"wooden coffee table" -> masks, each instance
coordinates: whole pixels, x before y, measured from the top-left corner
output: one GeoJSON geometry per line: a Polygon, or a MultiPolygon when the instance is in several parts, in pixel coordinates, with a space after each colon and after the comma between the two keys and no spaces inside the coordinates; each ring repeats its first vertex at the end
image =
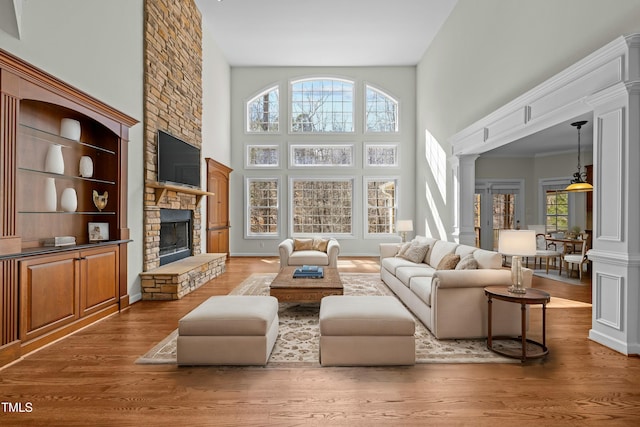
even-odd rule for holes
{"type": "Polygon", "coordinates": [[[338,272],[337,268],[323,267],[324,271],[324,278],[293,278],[293,273],[297,267],[284,267],[273,280],[270,286],[270,295],[276,297],[279,302],[319,302],[323,297],[333,295],[343,295],[343,285],[338,272]]]}

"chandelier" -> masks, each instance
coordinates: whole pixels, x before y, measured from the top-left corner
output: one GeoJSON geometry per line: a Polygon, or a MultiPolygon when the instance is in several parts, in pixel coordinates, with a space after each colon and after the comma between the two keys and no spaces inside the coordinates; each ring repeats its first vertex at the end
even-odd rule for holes
{"type": "Polygon", "coordinates": [[[581,127],[587,123],[587,121],[578,121],[570,124],[578,129],[578,157],[577,172],[574,173],[570,184],[565,189],[565,191],[574,192],[586,192],[593,191],[593,186],[586,181],[586,172],[583,173],[580,160],[580,131],[581,127]]]}

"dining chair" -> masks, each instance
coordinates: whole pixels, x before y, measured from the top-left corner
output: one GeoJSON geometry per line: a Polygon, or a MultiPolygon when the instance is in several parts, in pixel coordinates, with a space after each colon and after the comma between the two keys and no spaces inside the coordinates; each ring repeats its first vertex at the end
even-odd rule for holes
{"type": "Polygon", "coordinates": [[[588,249],[589,243],[588,239],[583,241],[581,247],[580,252],[572,253],[566,253],[562,255],[562,261],[560,267],[559,276],[562,272],[562,266],[564,265],[567,270],[567,276],[570,277],[571,273],[574,269],[574,266],[577,266],[579,274],[579,278],[581,281],[583,270],[583,265],[588,262],[588,258],[586,256],[586,252],[588,249]]]}

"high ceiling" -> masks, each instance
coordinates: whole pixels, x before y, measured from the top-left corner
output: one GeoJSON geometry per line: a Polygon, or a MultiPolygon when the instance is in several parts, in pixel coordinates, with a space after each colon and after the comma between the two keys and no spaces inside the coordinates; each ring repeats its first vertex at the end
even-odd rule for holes
{"type": "Polygon", "coordinates": [[[416,65],[456,4],[456,0],[223,0],[195,0],[214,39],[231,66],[395,66],[416,65]]]}
{"type": "MultiPolygon", "coordinates": [[[[455,6],[457,0],[217,0],[196,0],[206,27],[231,66],[412,66],[417,64],[455,6]]],[[[570,123],[576,120],[592,120],[589,115],[556,126],[482,155],[485,156],[516,157],[530,157],[571,152],[577,150],[577,133],[570,123]]],[[[592,123],[582,128],[582,146],[586,150],[592,146],[592,123]]]]}

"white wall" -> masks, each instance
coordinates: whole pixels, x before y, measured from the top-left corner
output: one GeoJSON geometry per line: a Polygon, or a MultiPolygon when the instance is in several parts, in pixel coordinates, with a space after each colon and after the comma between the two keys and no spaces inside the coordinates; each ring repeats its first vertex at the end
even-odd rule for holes
{"type": "MultiPolygon", "coordinates": [[[[21,33],[20,39],[0,30],[0,47],[5,50],[142,122],[143,116],[143,0],[30,0],[23,2],[21,33]]],[[[141,122],[131,128],[129,148],[129,190],[128,221],[133,241],[128,247],[128,291],[133,302],[139,294],[140,288],[138,274],[142,271],[143,239],[142,217],[143,181],[143,130],[141,122]]]]}
{"type": "MultiPolygon", "coordinates": [[[[362,209],[362,176],[400,176],[398,218],[412,219],[415,211],[414,165],[415,139],[415,67],[317,68],[253,68],[233,67],[231,75],[231,154],[233,171],[230,183],[231,255],[278,255],[277,245],[288,236],[288,176],[320,176],[330,174],[334,176],[355,176],[356,190],[353,218],[354,238],[341,238],[341,255],[378,255],[378,242],[390,239],[365,239],[363,235],[364,213],[362,209]],[[288,101],[288,87],[290,79],[309,77],[340,77],[355,80],[357,99],[364,100],[362,89],[366,83],[384,91],[400,101],[400,133],[396,136],[363,134],[362,101],[356,107],[355,132],[349,135],[341,134],[324,137],[321,141],[317,135],[291,135],[287,133],[288,101]],[[282,133],[268,140],[280,144],[282,168],[275,170],[247,172],[244,167],[244,151],[246,143],[267,142],[264,137],[244,133],[244,103],[260,92],[276,84],[280,84],[281,126],[282,133]],[[248,173],[254,176],[280,176],[282,186],[280,199],[282,217],[280,236],[270,239],[244,239],[244,176],[248,173]],[[328,143],[355,143],[356,167],[330,171],[318,169],[312,171],[299,169],[287,170],[287,143],[313,142],[328,143]],[[397,142],[399,147],[400,167],[386,170],[363,169],[363,144],[367,142],[397,142]]],[[[393,241],[399,241],[399,237],[393,236],[393,241]]]]}
{"type": "Polygon", "coordinates": [[[538,0],[534,2],[521,0],[460,0],[417,67],[417,140],[416,161],[417,233],[425,233],[428,223],[438,217],[451,240],[453,209],[453,184],[450,172],[448,176],[447,193],[446,198],[429,202],[424,194],[436,194],[425,157],[425,130],[429,130],[447,154],[452,154],[449,140],[454,134],[621,35],[640,31],[640,0],[620,0],[613,2],[606,0],[538,0]]]}
{"type": "MultiPolygon", "coordinates": [[[[212,36],[205,20],[202,19],[202,50],[203,54],[202,75],[203,100],[202,113],[202,153],[203,159],[208,157],[226,165],[231,165],[230,126],[231,121],[230,112],[230,80],[231,70],[229,65],[212,36]]],[[[206,254],[206,200],[203,200],[200,205],[203,220],[202,227],[201,251],[206,254]]],[[[203,188],[206,189],[206,164],[203,160],[202,167],[202,178],[203,188]]]]}
{"type": "MultiPolygon", "coordinates": [[[[544,155],[529,158],[497,157],[480,157],[476,162],[476,179],[490,180],[521,179],[525,182],[524,195],[525,199],[524,214],[522,225],[524,227],[529,224],[544,224],[544,218],[542,214],[544,210],[540,196],[540,180],[554,178],[561,178],[572,179],[572,173],[576,171],[577,159],[576,153],[562,153],[564,154],[544,155]]],[[[570,225],[578,225],[584,230],[586,226],[586,201],[584,193],[572,193],[570,197],[570,202],[574,207],[571,212],[570,225]]],[[[582,165],[593,164],[591,151],[583,151],[581,155],[582,165]]]]}

